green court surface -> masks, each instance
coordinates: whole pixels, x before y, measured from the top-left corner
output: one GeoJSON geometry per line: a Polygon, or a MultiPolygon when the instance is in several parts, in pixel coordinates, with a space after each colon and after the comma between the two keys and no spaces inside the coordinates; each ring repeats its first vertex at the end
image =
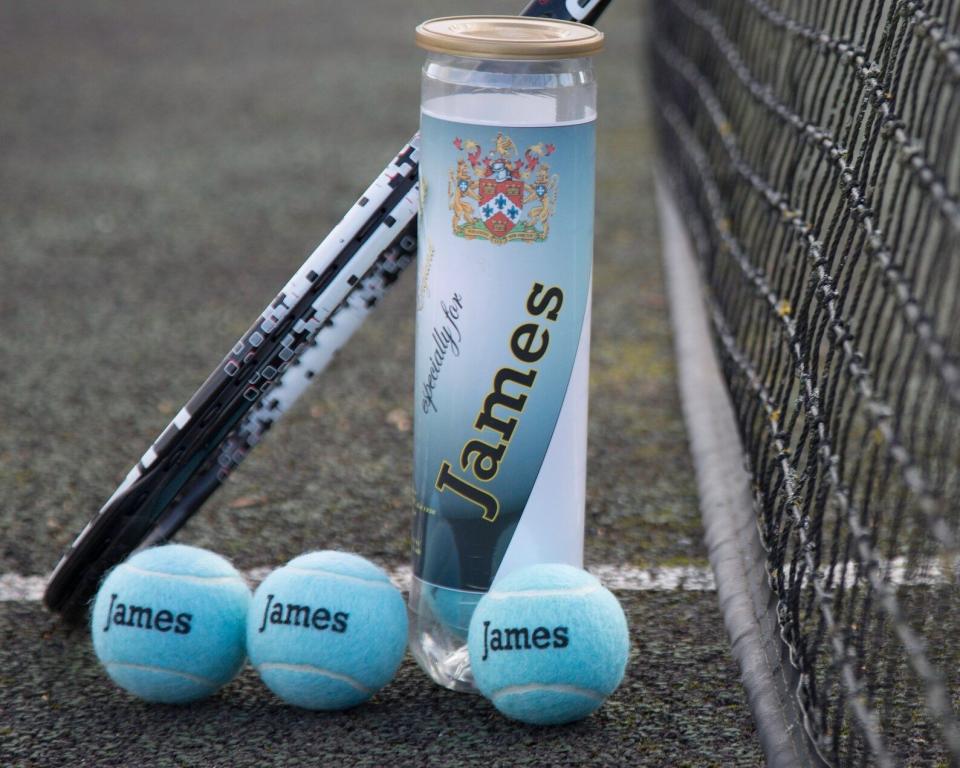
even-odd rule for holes
{"type": "MultiPolygon", "coordinates": [[[[42,576],[226,351],[416,128],[421,53],[413,44],[413,26],[430,16],[474,12],[518,12],[522,3],[358,2],[106,2],[39,4],[15,0],[5,4],[0,25],[0,345],[0,575],[42,576]]],[[[0,601],[0,766],[527,765],[758,765],[762,759],[712,591],[622,589],[634,646],[626,682],[598,714],[574,726],[538,730],[505,721],[481,699],[436,688],[408,659],[396,681],[356,711],[324,715],[290,709],[271,696],[249,669],[210,701],[184,708],[143,705],[113,687],[95,663],[85,631],[65,628],[33,599],[0,601]]],[[[587,564],[638,568],[705,567],[693,474],[680,412],[659,252],[651,174],[655,153],[644,94],[643,6],[631,0],[616,0],[599,25],[608,35],[608,50],[597,60],[600,89],[598,196],[588,482],[587,564]]],[[[414,274],[409,272],[306,396],[178,538],[228,555],[243,569],[275,565],[309,549],[342,547],[394,568],[409,561],[414,274]]]]}

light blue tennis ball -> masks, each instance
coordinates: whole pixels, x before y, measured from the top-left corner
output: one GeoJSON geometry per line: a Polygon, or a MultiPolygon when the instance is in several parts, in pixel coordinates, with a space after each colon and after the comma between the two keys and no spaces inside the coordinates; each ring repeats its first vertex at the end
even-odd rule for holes
{"type": "Polygon", "coordinates": [[[95,653],[115,684],[146,701],[165,703],[186,703],[206,697],[231,680],[240,669],[245,659],[244,634],[250,591],[240,573],[224,558],[201,548],[172,544],[140,551],[108,573],[96,596],[91,617],[91,631],[95,653]]]}
{"type": "Polygon", "coordinates": [[[584,718],[598,708],[622,681],[629,653],[629,636],[624,612],[615,597],[591,574],[569,565],[545,564],[526,567],[498,580],[476,607],[470,625],[468,643],[471,666],[478,689],[507,717],[539,725],[561,724],[584,718]]]}
{"type": "Polygon", "coordinates": [[[267,686],[282,699],[295,706],[324,710],[346,709],[365,701],[394,677],[405,652],[407,637],[407,614],[403,598],[381,568],[359,556],[341,552],[323,551],[301,555],[270,574],[258,587],[249,608],[247,624],[247,648],[252,663],[267,686]]]}

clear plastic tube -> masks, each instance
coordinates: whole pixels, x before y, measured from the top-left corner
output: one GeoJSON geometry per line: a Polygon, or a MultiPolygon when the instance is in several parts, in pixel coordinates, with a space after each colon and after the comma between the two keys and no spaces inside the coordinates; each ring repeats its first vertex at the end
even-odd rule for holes
{"type": "Polygon", "coordinates": [[[480,59],[430,53],[423,70],[421,124],[421,207],[418,263],[415,404],[415,466],[414,577],[410,597],[410,647],[417,661],[438,684],[458,691],[474,689],[465,645],[473,607],[497,578],[533,562],[566,562],[582,566],[594,182],[595,79],[589,58],[525,61],[480,59]]]}

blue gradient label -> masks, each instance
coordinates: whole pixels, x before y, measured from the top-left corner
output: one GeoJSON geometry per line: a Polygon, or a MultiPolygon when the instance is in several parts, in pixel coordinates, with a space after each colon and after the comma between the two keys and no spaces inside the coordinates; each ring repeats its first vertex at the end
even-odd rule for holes
{"type": "MultiPolygon", "coordinates": [[[[503,127],[452,122],[423,114],[421,120],[421,204],[418,270],[415,382],[415,488],[414,559],[416,576],[433,584],[456,589],[484,591],[490,586],[529,500],[553,438],[577,358],[589,303],[594,205],[594,126],[592,122],[546,127],[503,127]]],[[[576,394],[586,409],[585,391],[576,394]]]]}

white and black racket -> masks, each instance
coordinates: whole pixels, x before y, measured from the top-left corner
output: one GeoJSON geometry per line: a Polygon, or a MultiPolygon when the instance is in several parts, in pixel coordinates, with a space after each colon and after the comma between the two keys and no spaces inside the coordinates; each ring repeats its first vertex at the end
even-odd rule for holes
{"type": "MultiPolygon", "coordinates": [[[[44,595],[45,605],[69,618],[81,618],[104,573],[137,548],[169,539],[221,484],[353,334],[416,253],[419,136],[413,137],[317,248],[170,423],[68,549],[55,568],[44,595]]],[[[611,0],[532,0],[521,14],[594,23],[611,0]]]]}

